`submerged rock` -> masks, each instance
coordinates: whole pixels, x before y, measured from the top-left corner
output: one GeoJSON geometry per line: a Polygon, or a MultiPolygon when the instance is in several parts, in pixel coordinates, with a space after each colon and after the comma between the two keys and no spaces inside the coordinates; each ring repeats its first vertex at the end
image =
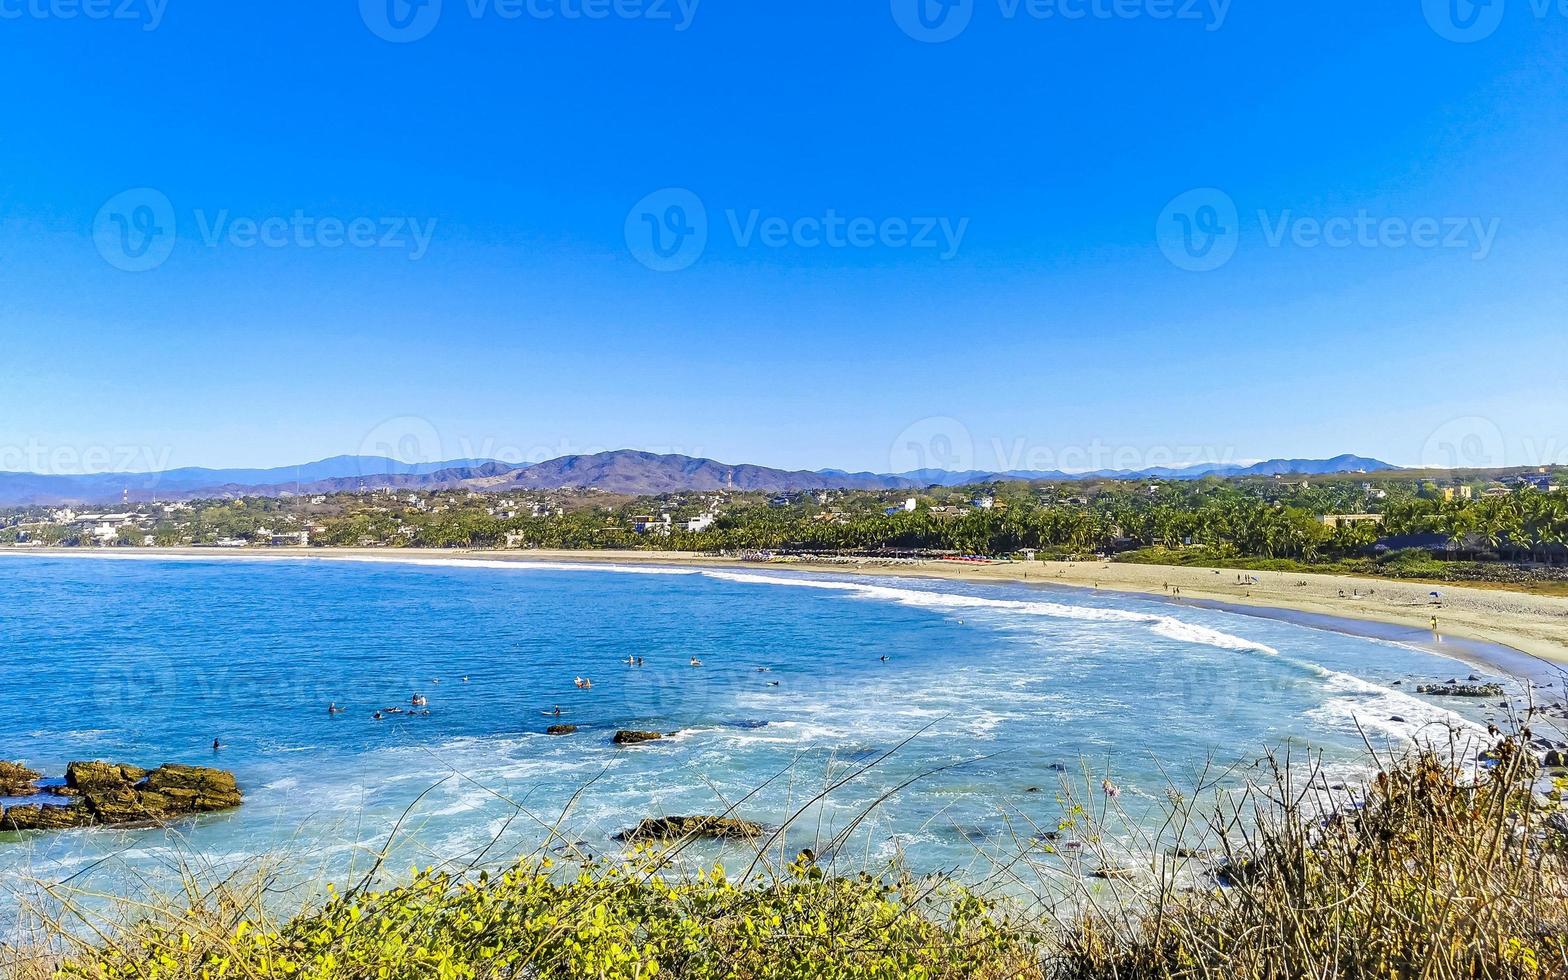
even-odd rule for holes
{"type": "Polygon", "coordinates": [[[576,733],[578,730],[577,726],[572,724],[559,724],[552,725],[547,728],[546,734],[553,736],[562,736],[576,733]]]}
{"type": "Polygon", "coordinates": [[[688,838],[702,838],[736,840],[748,840],[764,835],[765,829],[759,824],[738,818],[711,816],[672,816],[645,819],[634,828],[616,835],[615,840],[631,843],[676,840],[688,838]]]}
{"type": "Polygon", "coordinates": [[[11,796],[16,797],[33,795],[37,792],[36,781],[41,778],[41,774],[20,764],[6,761],[0,761],[0,796],[11,796]]]}
{"type": "Polygon", "coordinates": [[[617,745],[630,745],[661,739],[665,736],[658,732],[644,732],[625,730],[616,731],[612,742],[617,745]]]}
{"type": "Polygon", "coordinates": [[[47,830],[163,822],[197,814],[231,809],[242,804],[243,796],[232,773],[219,769],[168,764],[150,772],[139,767],[103,762],[72,762],[66,769],[66,785],[58,789],[57,795],[76,797],[73,802],[61,805],[27,805],[12,807],[0,813],[0,830],[47,830]]]}

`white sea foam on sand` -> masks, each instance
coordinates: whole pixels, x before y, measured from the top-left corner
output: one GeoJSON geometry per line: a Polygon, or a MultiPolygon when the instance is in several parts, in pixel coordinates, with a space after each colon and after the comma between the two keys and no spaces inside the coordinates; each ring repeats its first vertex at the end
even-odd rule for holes
{"type": "Polygon", "coordinates": [[[1087,606],[1079,606],[1041,600],[1002,599],[825,579],[788,578],[748,573],[702,570],[704,577],[739,583],[793,586],[846,592],[860,597],[928,608],[993,610],[1060,619],[1141,624],[1170,639],[1228,649],[1276,653],[1272,647],[1204,626],[1188,623],[1171,616],[1087,606]]]}

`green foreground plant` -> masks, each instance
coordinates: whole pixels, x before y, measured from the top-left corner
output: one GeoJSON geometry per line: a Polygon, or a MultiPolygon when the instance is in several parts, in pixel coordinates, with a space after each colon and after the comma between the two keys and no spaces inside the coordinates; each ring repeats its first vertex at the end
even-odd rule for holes
{"type": "Polygon", "coordinates": [[[1254,780],[1219,790],[1206,813],[1174,792],[1160,827],[1120,869],[1097,880],[1075,873],[1066,836],[1095,853],[1111,838],[1120,807],[1109,788],[1097,808],[1064,798],[1069,821],[1029,842],[1010,861],[1077,884],[1073,895],[1036,896],[1060,914],[1043,913],[1013,895],[986,895],[942,876],[833,874],[805,856],[762,881],[740,880],[719,869],[693,874],[672,873],[665,852],[638,849],[623,861],[562,866],[530,857],[503,873],[460,876],[426,870],[401,887],[330,892],[323,904],[288,919],[269,916],[262,885],[193,891],[189,901],[152,909],[133,925],[114,930],[55,920],[43,946],[0,966],[22,980],[51,976],[73,980],[220,978],[299,980],[541,978],[1086,978],[1543,978],[1568,976],[1568,873],[1559,817],[1531,795],[1539,767],[1520,739],[1504,738],[1489,750],[1485,766],[1444,761],[1459,756],[1429,751],[1377,763],[1377,776],[1359,792],[1330,782],[1312,761],[1264,759],[1254,780]]]}

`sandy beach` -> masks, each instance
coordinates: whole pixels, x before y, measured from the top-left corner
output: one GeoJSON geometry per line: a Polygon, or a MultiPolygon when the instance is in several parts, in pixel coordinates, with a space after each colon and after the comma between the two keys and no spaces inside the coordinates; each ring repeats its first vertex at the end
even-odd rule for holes
{"type": "Polygon", "coordinates": [[[752,561],[682,552],[626,551],[363,549],[253,549],[182,548],[109,551],[67,549],[28,552],[72,555],[199,556],[205,558],[352,558],[473,560],[787,569],[850,575],[897,576],[1074,588],[1140,594],[1164,600],[1287,619],[1313,626],[1398,640],[1535,678],[1552,677],[1568,660],[1568,597],[1309,573],[1260,572],[1097,562],[1001,562],[988,564],[931,560],[882,561],[869,559],[752,561]],[[1499,656],[1495,647],[1518,652],[1526,656],[1499,656]],[[1430,628],[1435,615],[1439,629],[1430,628]]]}

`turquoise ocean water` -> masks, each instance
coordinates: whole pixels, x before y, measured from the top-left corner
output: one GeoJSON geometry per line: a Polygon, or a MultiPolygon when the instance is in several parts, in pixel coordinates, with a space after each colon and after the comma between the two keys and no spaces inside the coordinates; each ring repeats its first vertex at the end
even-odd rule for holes
{"type": "Polygon", "coordinates": [[[919,870],[977,869],[1018,835],[1061,820],[1063,778],[1095,790],[1110,777],[1126,810],[1155,812],[1169,787],[1212,761],[1228,765],[1290,740],[1322,751],[1330,778],[1356,778],[1364,735],[1394,749],[1446,725],[1484,722],[1486,707],[1414,696],[1414,682],[1469,676],[1473,668],[1419,649],[1280,622],[1123,596],[906,579],[864,579],[765,570],[611,569],[504,563],[321,560],[101,559],[28,555],[0,557],[0,653],[8,710],[0,713],[0,755],[59,776],[70,759],[212,764],[235,770],[248,797],[243,809],[172,828],[0,836],[0,880],[71,881],[113,891],[168,872],[175,853],[230,869],[258,855],[283,856],[296,875],[344,880],[364,870],[398,825],[390,868],[498,862],[546,843],[548,825],[585,852],[619,854],[612,836],[645,816],[726,811],[776,826],[832,780],[910,740],[889,757],[808,810],[784,846],[816,845],[848,827],[870,801],[896,790],[846,837],[839,851],[861,863],[901,858],[919,870]],[[609,743],[616,728],[679,731],[675,738],[630,749],[609,743]],[[407,703],[416,692],[429,698],[429,713],[373,720],[375,709],[407,703]],[[578,734],[546,737],[555,704],[578,734]]]}

